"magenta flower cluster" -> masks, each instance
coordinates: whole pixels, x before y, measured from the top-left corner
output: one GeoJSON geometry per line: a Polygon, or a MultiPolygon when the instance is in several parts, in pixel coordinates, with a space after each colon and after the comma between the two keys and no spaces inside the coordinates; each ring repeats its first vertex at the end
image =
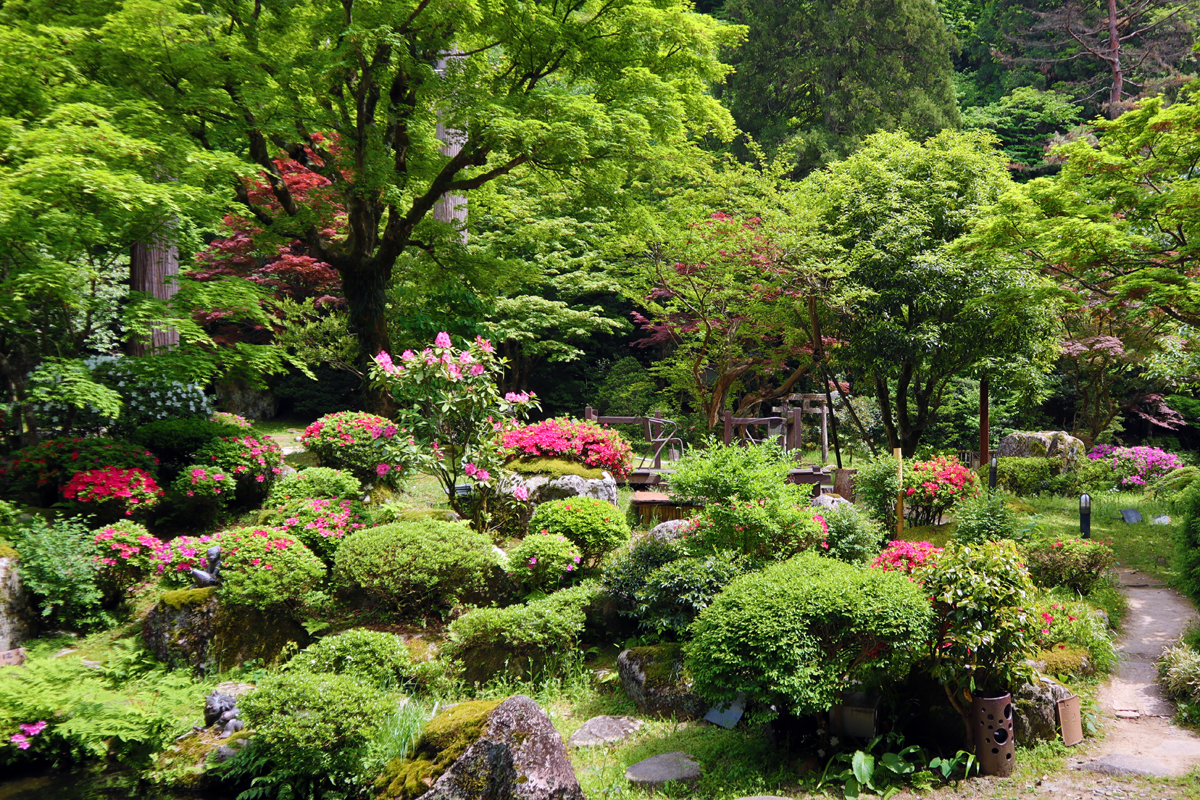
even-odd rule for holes
{"type": "Polygon", "coordinates": [[[1172,470],[1180,468],[1183,464],[1179,457],[1160,448],[1143,446],[1123,447],[1101,444],[1094,447],[1087,455],[1089,459],[1106,461],[1112,466],[1118,477],[1118,483],[1123,488],[1132,488],[1141,487],[1152,481],[1164,476],[1172,470]]]}
{"type": "Polygon", "coordinates": [[[41,720],[35,723],[23,723],[19,725],[21,733],[13,734],[9,740],[22,750],[28,750],[31,746],[30,738],[35,737],[44,731],[48,724],[46,720],[41,720]]]}
{"type": "Polygon", "coordinates": [[[539,423],[513,428],[502,433],[502,442],[511,459],[526,457],[558,457],[581,462],[586,465],[608,470],[620,481],[628,476],[632,462],[631,446],[615,431],[589,422],[564,418],[551,418],[539,423]]]}
{"type": "Polygon", "coordinates": [[[901,540],[891,541],[872,563],[871,567],[887,571],[901,571],[911,576],[916,569],[929,562],[936,561],[937,557],[943,552],[943,548],[938,548],[928,542],[921,542],[915,543],[901,540]]]}

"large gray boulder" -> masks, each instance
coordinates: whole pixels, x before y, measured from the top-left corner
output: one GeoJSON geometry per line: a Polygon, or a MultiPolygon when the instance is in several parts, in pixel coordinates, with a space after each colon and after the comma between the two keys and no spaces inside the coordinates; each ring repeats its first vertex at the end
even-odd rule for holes
{"type": "Polygon", "coordinates": [[[1086,454],[1086,447],[1081,440],[1063,431],[1042,431],[1038,432],[1014,432],[1005,437],[1000,443],[996,452],[997,457],[1040,457],[1061,459],[1068,468],[1074,467],[1086,454]]]}
{"type": "Polygon", "coordinates": [[[1014,734],[1019,744],[1029,744],[1038,740],[1053,741],[1058,738],[1057,702],[1068,698],[1073,694],[1066,687],[1049,677],[1038,677],[1032,684],[1025,684],[1017,688],[1012,694],[1014,710],[1014,734]]]}
{"type": "Polygon", "coordinates": [[[159,603],[148,614],[143,624],[142,636],[149,650],[159,659],[172,667],[190,666],[198,676],[227,671],[252,660],[260,661],[267,667],[280,663],[291,649],[306,647],[311,638],[304,627],[297,622],[282,608],[274,611],[220,603],[213,587],[201,589],[187,589],[164,593],[159,603]]]}
{"type": "Polygon", "coordinates": [[[669,543],[681,537],[682,531],[688,528],[692,524],[692,520],[684,519],[674,519],[661,522],[652,528],[647,535],[649,538],[657,540],[664,543],[669,543]]]}
{"type": "Polygon", "coordinates": [[[519,486],[523,486],[528,493],[530,501],[535,504],[556,500],[577,497],[591,497],[618,506],[617,481],[605,470],[600,478],[587,478],[577,475],[565,475],[555,478],[543,475],[523,476],[518,475],[502,484],[501,490],[511,494],[519,486]]]}
{"type": "Polygon", "coordinates": [[[631,765],[626,771],[626,777],[633,785],[653,791],[667,784],[693,784],[699,781],[703,770],[687,753],[676,751],[652,757],[631,765]]]}
{"type": "Polygon", "coordinates": [[[376,784],[379,798],[413,797],[412,784],[430,786],[418,800],[585,800],[562,740],[544,711],[530,698],[517,694],[489,710],[488,704],[466,703],[449,709],[431,722],[412,759],[392,762],[376,784]],[[444,761],[445,750],[439,746],[456,747],[458,739],[477,729],[479,735],[439,774],[430,773],[425,765],[434,766],[444,761]],[[455,723],[456,712],[461,719],[461,726],[455,723]]]}
{"type": "Polygon", "coordinates": [[[680,720],[702,718],[708,709],[707,704],[692,691],[692,682],[684,668],[681,651],[678,645],[655,645],[624,650],[618,657],[617,667],[623,688],[642,713],[663,717],[673,717],[680,720]]]}
{"type": "Polygon", "coordinates": [[[14,556],[4,556],[0,553],[0,652],[17,648],[34,634],[34,623],[35,617],[27,593],[23,590],[18,572],[18,559],[14,556]]]}

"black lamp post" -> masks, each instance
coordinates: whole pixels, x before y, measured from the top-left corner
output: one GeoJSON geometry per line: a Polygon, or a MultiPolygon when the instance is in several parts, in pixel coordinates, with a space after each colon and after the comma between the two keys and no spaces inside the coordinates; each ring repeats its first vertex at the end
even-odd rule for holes
{"type": "Polygon", "coordinates": [[[1080,497],[1080,530],[1082,538],[1086,539],[1090,539],[1091,507],[1091,498],[1089,494],[1083,493],[1080,497]]]}
{"type": "Polygon", "coordinates": [[[997,466],[998,462],[996,456],[992,456],[989,463],[989,490],[995,490],[997,483],[997,466]]]}

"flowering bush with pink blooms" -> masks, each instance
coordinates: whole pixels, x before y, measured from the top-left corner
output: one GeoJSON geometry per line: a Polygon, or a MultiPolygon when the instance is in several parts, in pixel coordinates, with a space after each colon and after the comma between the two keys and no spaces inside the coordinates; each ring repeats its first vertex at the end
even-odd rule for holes
{"type": "Polygon", "coordinates": [[[371,367],[372,384],[389,392],[397,400],[399,422],[409,428],[423,447],[428,447],[430,465],[456,512],[471,516],[478,529],[488,526],[489,502],[494,499],[504,455],[499,438],[500,431],[538,405],[532,394],[509,392],[502,397],[497,387],[505,365],[490,342],[478,336],[463,349],[455,348],[448,333],[439,333],[432,345],[421,352],[405,351],[395,360],[388,352],[378,352],[371,367]],[[454,488],[464,475],[475,488],[475,500],[460,498],[454,488]]]}
{"type": "Polygon", "coordinates": [[[960,500],[977,496],[981,490],[978,475],[972,470],[958,462],[956,457],[938,456],[929,461],[916,461],[906,465],[904,472],[905,517],[917,525],[937,525],[940,517],[960,500]]]}
{"type": "Polygon", "coordinates": [[[1025,548],[1025,557],[1032,577],[1039,585],[1047,587],[1067,587],[1070,591],[1083,595],[1088,594],[1095,585],[1105,580],[1106,575],[1116,562],[1115,552],[1108,544],[1097,540],[1076,538],[1066,539],[1055,538],[1036,542],[1025,548]]]}
{"type": "Polygon", "coordinates": [[[171,588],[186,587],[194,582],[190,571],[194,568],[206,569],[206,551],[218,542],[218,535],[202,535],[197,537],[183,536],[165,542],[164,547],[156,549],[153,555],[155,573],[163,584],[171,588]]]}
{"type": "Polygon", "coordinates": [[[361,506],[356,500],[320,498],[294,498],[266,509],[259,517],[259,524],[287,534],[302,542],[328,564],[332,563],[338,546],[346,535],[365,526],[367,522],[361,506]]]}
{"type": "Polygon", "coordinates": [[[32,739],[42,733],[48,725],[47,720],[40,720],[35,723],[23,723],[19,725],[20,732],[10,736],[10,742],[16,745],[21,750],[28,750],[32,745],[32,739]]]}
{"type": "Polygon", "coordinates": [[[199,522],[205,524],[211,523],[222,511],[236,492],[236,484],[222,468],[199,465],[193,465],[183,469],[172,485],[173,493],[178,496],[189,515],[199,522]]]}
{"type": "Polygon", "coordinates": [[[1183,467],[1182,461],[1175,455],[1159,448],[1143,446],[1131,447],[1117,447],[1102,444],[1094,447],[1087,455],[1092,461],[1105,461],[1112,466],[1117,476],[1119,488],[1143,488],[1150,482],[1163,477],[1173,470],[1183,467]]]}
{"type": "Polygon", "coordinates": [[[914,574],[917,570],[936,562],[937,557],[943,552],[943,548],[939,548],[928,542],[912,542],[897,540],[889,543],[871,564],[871,567],[887,571],[901,571],[909,575],[914,574]]]}
{"type": "Polygon", "coordinates": [[[346,411],[326,415],[308,426],[299,439],[305,448],[318,456],[323,466],[350,472],[365,485],[380,483],[393,487],[399,486],[411,473],[420,459],[414,438],[407,427],[400,427],[383,417],[363,412],[346,411]]]}
{"type": "Polygon", "coordinates": [[[163,492],[150,474],[139,468],[124,468],[109,466],[104,468],[75,473],[62,490],[63,497],[81,513],[94,514],[103,519],[115,519],[148,509],[157,503],[163,492]]]}
{"type": "Polygon", "coordinates": [[[278,530],[244,527],[221,532],[218,539],[221,549],[221,582],[219,594],[223,601],[262,608],[280,604],[296,605],[325,577],[326,569],[321,560],[299,540],[278,530]]]}
{"type": "Polygon", "coordinates": [[[815,546],[822,551],[828,550],[828,526],[823,517],[807,505],[782,502],[776,497],[761,497],[756,500],[711,501],[693,520],[690,528],[682,533],[689,551],[700,556],[715,549],[736,551],[758,562],[783,560],[815,546]]]}
{"type": "Polygon", "coordinates": [[[0,492],[11,497],[25,496],[39,505],[48,505],[57,499],[63,485],[78,472],[114,467],[126,469],[137,468],[153,476],[157,476],[158,458],[146,448],[126,441],[100,437],[78,438],[64,437],[49,440],[14,452],[6,458],[0,456],[0,492]]]}
{"type": "Polygon", "coordinates": [[[248,429],[252,427],[252,423],[242,416],[228,412],[215,412],[210,419],[214,423],[231,425],[241,428],[248,429]]]}
{"type": "Polygon", "coordinates": [[[219,469],[230,481],[228,492],[243,501],[260,500],[267,495],[274,480],[282,472],[283,460],[281,448],[267,437],[246,434],[239,436],[221,437],[198,450],[194,457],[196,464],[219,469]]]}
{"type": "Polygon", "coordinates": [[[581,567],[582,553],[571,541],[561,534],[533,533],[526,537],[508,553],[509,562],[507,572],[523,593],[553,591],[576,578],[581,567]]]}
{"type": "Polygon", "coordinates": [[[552,418],[541,422],[505,430],[502,434],[503,445],[509,451],[508,458],[542,457],[563,458],[579,462],[587,466],[607,470],[619,480],[627,478],[632,465],[632,449],[617,431],[586,421],[563,418],[552,418]]]}
{"type": "Polygon", "coordinates": [[[157,571],[158,561],[157,556],[167,545],[149,532],[145,527],[131,521],[123,520],[96,530],[93,539],[96,554],[92,559],[99,565],[98,576],[102,582],[119,591],[134,585],[157,571]]]}

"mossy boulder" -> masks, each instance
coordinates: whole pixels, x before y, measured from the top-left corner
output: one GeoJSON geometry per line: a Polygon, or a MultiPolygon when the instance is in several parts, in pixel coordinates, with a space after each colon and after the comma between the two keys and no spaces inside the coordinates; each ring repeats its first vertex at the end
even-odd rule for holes
{"type": "Polygon", "coordinates": [[[0,652],[17,648],[21,643],[34,635],[36,617],[27,592],[22,587],[19,574],[17,554],[13,550],[11,556],[0,552],[0,652]]]}
{"type": "Polygon", "coordinates": [[[1059,643],[1039,653],[1034,659],[1040,671],[1046,674],[1056,676],[1089,676],[1095,673],[1095,669],[1088,650],[1084,648],[1072,646],[1064,643],[1059,643]]]}
{"type": "Polygon", "coordinates": [[[673,717],[677,719],[695,719],[704,715],[709,707],[692,689],[693,683],[684,666],[682,649],[677,643],[633,648],[620,653],[617,666],[623,688],[641,712],[661,717],[673,717]]]}
{"type": "Polygon", "coordinates": [[[1063,431],[1018,431],[1010,434],[1001,441],[996,452],[997,457],[1038,457],[1062,459],[1068,470],[1072,468],[1086,455],[1086,448],[1083,441],[1063,431]]]}
{"type": "Polygon", "coordinates": [[[515,460],[507,464],[508,469],[523,475],[542,475],[552,480],[568,475],[574,475],[591,480],[603,479],[603,470],[591,467],[565,459],[542,457],[530,457],[515,460]]]}
{"type": "Polygon", "coordinates": [[[528,697],[517,695],[502,702],[476,701],[453,706],[431,720],[410,759],[393,759],[376,781],[377,800],[518,800],[584,800],[561,738],[542,709],[528,697]]]}
{"type": "Polygon", "coordinates": [[[210,587],[202,589],[186,589],[165,593],[143,622],[142,634],[147,646],[156,657],[173,667],[189,665],[200,675],[227,671],[254,659],[269,667],[281,663],[288,652],[308,646],[310,638],[307,632],[283,607],[263,609],[220,602],[215,589],[210,587]]]}
{"type": "Polygon", "coordinates": [[[188,734],[178,739],[169,747],[155,756],[150,775],[156,784],[191,791],[203,791],[217,788],[220,782],[207,772],[208,765],[215,761],[224,761],[248,742],[253,733],[248,730],[239,731],[222,740],[218,729],[210,728],[188,734]]]}

